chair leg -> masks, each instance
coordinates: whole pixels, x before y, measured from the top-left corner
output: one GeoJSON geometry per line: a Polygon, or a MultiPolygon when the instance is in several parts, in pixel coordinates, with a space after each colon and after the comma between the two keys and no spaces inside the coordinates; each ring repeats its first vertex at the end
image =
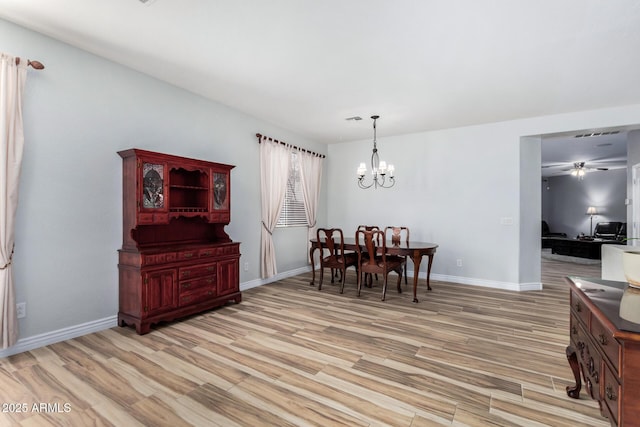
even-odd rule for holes
{"type": "Polygon", "coordinates": [[[357,296],[360,297],[361,292],[362,278],[363,274],[360,270],[358,273],[357,271],[357,296]]]}
{"type": "MultiPolygon", "coordinates": [[[[398,273],[397,285],[397,289],[398,293],[402,293],[401,282],[402,284],[402,277],[403,269],[402,265],[401,265],[396,272],[398,273]]],[[[406,280],[406,275],[405,278],[406,280]]]]}
{"type": "Polygon", "coordinates": [[[344,290],[344,286],[346,277],[346,270],[340,270],[341,274],[341,281],[340,294],[342,294],[344,290]]]}
{"type": "Polygon", "coordinates": [[[385,273],[384,278],[382,294],[382,301],[385,301],[387,284],[388,277],[388,273],[389,272],[385,273]]]}
{"type": "Polygon", "coordinates": [[[319,279],[318,290],[321,290],[323,281],[323,276],[324,268],[321,267],[319,273],[319,279]]]}
{"type": "Polygon", "coordinates": [[[405,255],[404,272],[405,285],[407,285],[407,258],[405,255]]]}

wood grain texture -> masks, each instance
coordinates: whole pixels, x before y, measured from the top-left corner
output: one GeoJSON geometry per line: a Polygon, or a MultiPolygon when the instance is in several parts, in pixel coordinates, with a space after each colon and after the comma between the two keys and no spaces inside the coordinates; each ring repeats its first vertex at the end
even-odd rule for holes
{"type": "Polygon", "coordinates": [[[543,260],[543,291],[515,292],[432,281],[433,291],[420,290],[420,304],[411,303],[410,292],[388,292],[386,301],[380,301],[380,283],[364,289],[360,298],[356,297],[355,274],[348,272],[344,294],[339,294],[339,286],[326,283],[322,290],[309,286],[310,273],[245,291],[242,302],[154,328],[150,334],[138,337],[133,329],[119,327],[30,351],[0,360],[0,397],[2,404],[18,404],[27,410],[0,413],[0,426],[189,426],[516,426],[609,426],[608,421],[600,416],[596,403],[585,397],[578,400],[568,398],[564,390],[573,380],[565,355],[569,320],[568,289],[561,279],[566,275],[600,276],[599,266],[588,266],[543,260]]]}

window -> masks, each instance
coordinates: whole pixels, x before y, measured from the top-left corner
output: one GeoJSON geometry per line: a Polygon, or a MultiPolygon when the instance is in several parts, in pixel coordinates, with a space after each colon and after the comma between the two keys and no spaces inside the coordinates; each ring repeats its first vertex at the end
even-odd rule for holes
{"type": "Polygon", "coordinates": [[[287,182],[287,189],[284,202],[277,225],[277,227],[303,226],[307,226],[307,222],[304,203],[301,180],[300,179],[300,166],[298,153],[294,151],[291,155],[289,174],[287,182]]]}

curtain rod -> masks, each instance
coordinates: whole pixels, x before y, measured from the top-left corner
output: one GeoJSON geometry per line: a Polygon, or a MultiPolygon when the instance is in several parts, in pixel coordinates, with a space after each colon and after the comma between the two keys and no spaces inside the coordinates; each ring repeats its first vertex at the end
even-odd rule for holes
{"type": "MultiPolygon", "coordinates": [[[[41,62],[37,61],[35,61],[27,60],[27,65],[37,70],[41,70],[45,68],[45,67],[41,62]]],[[[16,57],[15,62],[16,60],[16,65],[19,65],[21,60],[19,57],[16,57]]]]}
{"type": "Polygon", "coordinates": [[[321,154],[305,149],[274,139],[263,135],[259,133],[256,133],[256,137],[258,138],[258,142],[261,143],[263,137],[264,138],[274,142],[279,143],[283,145],[288,145],[292,147],[297,150],[301,151],[306,152],[319,157],[323,158],[327,157],[325,155],[321,154]]]}

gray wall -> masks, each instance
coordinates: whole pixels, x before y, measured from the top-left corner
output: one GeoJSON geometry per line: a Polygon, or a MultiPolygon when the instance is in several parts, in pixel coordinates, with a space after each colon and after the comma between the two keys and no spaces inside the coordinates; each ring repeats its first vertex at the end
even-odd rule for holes
{"type": "Polygon", "coordinates": [[[592,206],[597,207],[598,213],[593,219],[593,228],[599,222],[616,221],[627,222],[627,208],[625,204],[627,183],[627,169],[621,169],[615,170],[587,172],[582,181],[570,175],[557,176],[549,178],[546,187],[543,187],[543,217],[548,223],[552,232],[566,232],[569,237],[575,237],[582,233],[589,236],[591,227],[590,222],[590,216],[586,215],[587,207],[592,206]]]}
{"type": "MultiPolygon", "coordinates": [[[[122,242],[122,190],[120,150],[134,147],[236,165],[232,172],[232,222],[226,229],[233,240],[241,242],[241,265],[249,264],[248,272],[241,269],[241,288],[259,281],[260,200],[259,185],[259,145],[255,136],[257,132],[326,154],[326,146],[308,140],[271,124],[247,115],[0,19],[0,50],[13,55],[42,61],[47,68],[42,71],[29,70],[24,103],[25,147],[20,188],[14,267],[17,302],[27,302],[27,317],[18,321],[21,339],[107,319],[113,322],[118,309],[118,285],[117,252],[122,242]]],[[[277,261],[280,272],[307,267],[306,228],[276,229],[277,261]]],[[[320,222],[326,221],[326,181],[321,200],[320,222]]]]}

